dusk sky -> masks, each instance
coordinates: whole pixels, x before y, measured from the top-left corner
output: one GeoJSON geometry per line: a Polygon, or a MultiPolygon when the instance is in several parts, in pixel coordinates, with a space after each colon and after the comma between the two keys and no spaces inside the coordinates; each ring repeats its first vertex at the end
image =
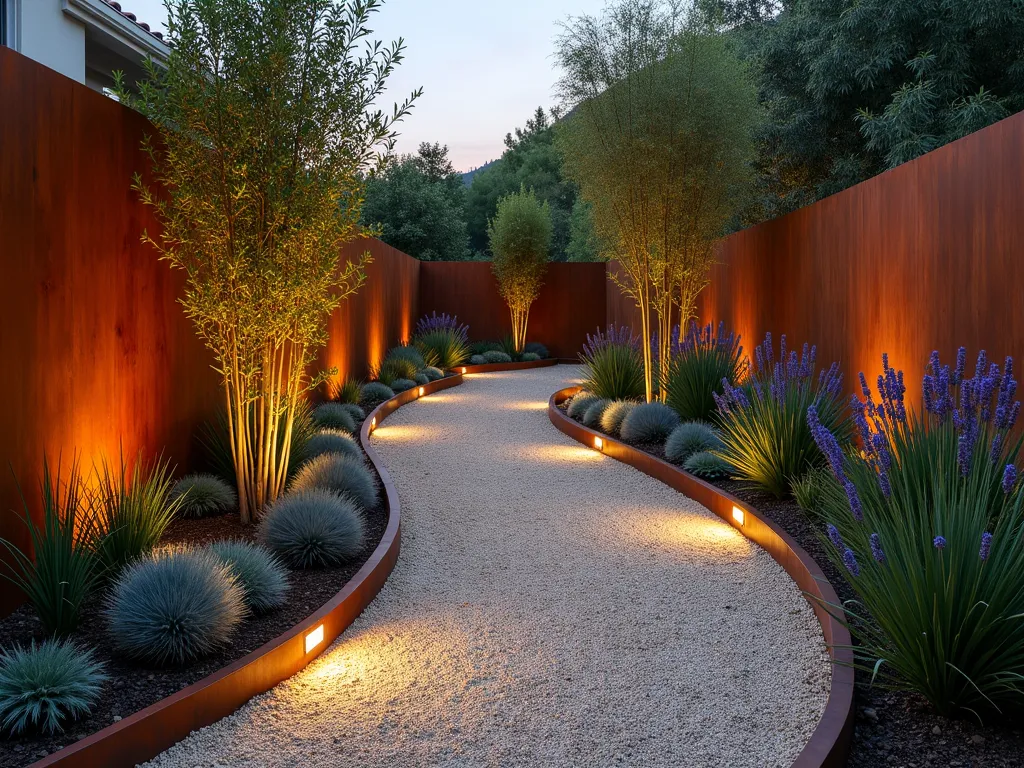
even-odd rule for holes
{"type": "MultiPolygon", "coordinates": [[[[469,170],[501,155],[504,135],[523,124],[538,105],[547,108],[553,104],[553,86],[558,76],[552,54],[559,23],[569,15],[594,14],[603,7],[603,0],[519,0],[515,3],[492,0],[387,0],[372,24],[378,39],[388,42],[400,36],[406,38],[406,58],[393,77],[388,94],[388,106],[421,85],[425,92],[402,127],[397,151],[413,152],[421,141],[440,142],[449,146],[451,159],[459,170],[469,170]]],[[[158,29],[166,18],[162,0],[120,0],[123,7],[158,29]]]]}

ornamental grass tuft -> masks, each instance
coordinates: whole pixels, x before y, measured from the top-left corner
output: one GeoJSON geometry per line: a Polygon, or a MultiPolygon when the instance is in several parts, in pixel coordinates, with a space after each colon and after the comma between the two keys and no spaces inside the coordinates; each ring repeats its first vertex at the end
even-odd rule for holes
{"type": "Polygon", "coordinates": [[[537,359],[545,359],[549,357],[549,352],[547,348],[544,344],[537,342],[529,342],[524,345],[523,354],[532,354],[537,356],[537,359]]]}
{"type": "Polygon", "coordinates": [[[609,325],[606,333],[598,329],[595,335],[589,334],[580,356],[584,389],[603,399],[614,400],[632,400],[643,399],[646,394],[643,357],[640,339],[632,334],[629,328],[609,325]]]}
{"type": "Polygon", "coordinates": [[[364,409],[359,405],[355,403],[342,403],[341,407],[348,411],[357,429],[366,416],[364,409]]]}
{"type": "Polygon", "coordinates": [[[638,403],[631,401],[612,401],[602,413],[600,428],[606,433],[614,436],[619,434],[621,423],[629,413],[638,403]]]}
{"type": "Polygon", "coordinates": [[[742,377],[742,347],[738,336],[732,333],[726,334],[724,323],[720,323],[716,332],[710,323],[701,329],[692,321],[681,343],[673,345],[673,353],[667,370],[665,402],[677,412],[684,421],[708,421],[716,416],[715,394],[721,395],[723,391],[722,380],[734,387],[742,377]]]}
{"type": "Polygon", "coordinates": [[[419,364],[405,357],[388,357],[381,364],[371,371],[372,378],[381,383],[394,389],[394,382],[398,380],[412,380],[423,364],[419,364]]]}
{"type": "Polygon", "coordinates": [[[472,365],[482,365],[487,363],[487,361],[482,354],[475,354],[470,357],[469,364],[472,365]]]}
{"type": "Polygon", "coordinates": [[[312,419],[319,429],[329,429],[353,434],[356,428],[353,416],[348,408],[339,403],[328,402],[318,405],[312,412],[312,419]]]}
{"type": "Polygon", "coordinates": [[[312,437],[307,445],[307,451],[308,458],[307,462],[325,454],[339,454],[351,459],[359,461],[364,461],[363,454],[352,437],[342,432],[333,430],[323,430],[312,437]]]}
{"type": "Polygon", "coordinates": [[[705,451],[700,451],[690,455],[683,464],[684,469],[697,477],[707,480],[718,480],[727,479],[732,476],[733,469],[724,459],[713,453],[705,451]]]}
{"type": "MultiPolygon", "coordinates": [[[[431,381],[437,381],[444,377],[444,373],[440,368],[428,365],[421,371],[431,381]]],[[[454,368],[456,366],[450,366],[450,368],[454,368]]],[[[461,366],[461,362],[457,364],[461,366]]]]}
{"type": "Polygon", "coordinates": [[[235,489],[219,477],[212,474],[193,474],[185,476],[176,482],[169,492],[170,500],[180,500],[179,514],[184,517],[199,518],[227,513],[237,508],[238,501],[235,489]]]}
{"type": "Polygon", "coordinates": [[[567,405],[567,415],[571,418],[578,420],[582,419],[585,414],[587,408],[602,399],[586,390],[582,390],[570,398],[567,405]]]}
{"type": "Polygon", "coordinates": [[[529,352],[523,352],[519,359],[523,362],[535,362],[543,359],[535,353],[529,352]]]}
{"type": "Polygon", "coordinates": [[[372,381],[363,385],[360,397],[360,404],[368,411],[387,400],[395,396],[396,392],[388,386],[380,382],[372,381]]]}
{"type": "Polygon", "coordinates": [[[290,490],[298,492],[318,488],[348,497],[362,509],[371,509],[376,505],[378,493],[374,476],[362,461],[337,453],[326,453],[310,460],[299,470],[291,484],[290,490]]]}
{"type": "Polygon", "coordinates": [[[265,546],[245,541],[222,540],[209,545],[210,551],[223,563],[228,566],[242,589],[244,602],[250,613],[260,615],[284,605],[288,589],[288,577],[284,566],[265,546]]]}
{"type": "Polygon", "coordinates": [[[435,312],[432,316],[426,316],[419,321],[414,336],[414,344],[421,354],[426,365],[449,371],[464,364],[471,354],[468,339],[468,326],[459,323],[457,317],[446,315],[437,316],[435,312]]]}
{"type": "Polygon", "coordinates": [[[491,351],[484,352],[482,356],[487,364],[510,363],[513,361],[511,356],[507,352],[496,350],[489,350],[491,351]]]}
{"type": "Polygon", "coordinates": [[[51,734],[63,731],[66,723],[88,714],[100,695],[103,683],[108,679],[102,663],[96,660],[92,651],[64,640],[48,639],[37,645],[34,640],[28,648],[18,645],[0,650],[0,722],[3,728],[16,736],[30,730],[51,734]]]}
{"type": "Polygon", "coordinates": [[[335,383],[330,391],[332,401],[343,404],[356,404],[359,402],[362,383],[354,379],[348,377],[339,383],[335,383]]]}
{"type": "Polygon", "coordinates": [[[662,443],[679,424],[679,415],[672,409],[661,402],[651,402],[637,404],[624,418],[620,427],[620,434],[623,440],[632,443],[662,443]]]}
{"type": "Polygon", "coordinates": [[[350,499],[322,489],[313,489],[284,495],[271,505],[261,524],[260,534],[264,543],[288,566],[296,569],[333,567],[343,564],[359,554],[363,547],[365,523],[359,509],[350,499]]]}
{"type": "Polygon", "coordinates": [[[704,422],[694,421],[681,424],[671,432],[665,443],[665,456],[668,461],[678,464],[684,464],[689,457],[696,453],[721,450],[722,442],[714,428],[704,422]]]}
{"type": "Polygon", "coordinates": [[[770,332],[756,350],[756,365],[743,385],[735,387],[723,380],[723,395],[715,395],[723,447],[717,453],[735,468],[735,476],[750,485],[782,499],[790,493],[791,484],[810,468],[821,464],[825,458],[816,445],[806,414],[810,406],[814,405],[822,422],[843,441],[853,433],[842,397],[842,377],[836,363],[816,375],[815,348],[804,343],[800,356],[794,351],[787,353],[785,335],[781,339],[781,352],[776,361],[770,332]]]}
{"type": "Polygon", "coordinates": [[[589,406],[585,411],[582,417],[581,421],[583,425],[592,428],[598,428],[600,425],[600,421],[604,411],[609,406],[612,401],[600,399],[589,406]]]}
{"type": "Polygon", "coordinates": [[[903,374],[891,368],[885,355],[877,382],[877,399],[861,375],[861,394],[851,404],[862,450],[857,452],[843,450],[843,439],[828,428],[814,406],[807,413],[818,446],[827,458],[832,477],[822,487],[819,512],[827,524],[822,535],[829,556],[856,593],[857,599],[829,609],[845,618],[856,640],[856,663],[880,686],[917,692],[945,716],[967,714],[981,721],[1024,705],[1024,495],[1016,471],[1022,441],[1013,432],[1019,409],[1011,357],[1001,369],[980,353],[971,379],[965,376],[966,350],[961,349],[952,368],[932,353],[923,382],[923,412],[905,406],[903,374]]]}
{"type": "Polygon", "coordinates": [[[392,381],[391,384],[391,388],[397,393],[404,392],[417,386],[415,379],[408,379],[400,378],[392,381]]]}

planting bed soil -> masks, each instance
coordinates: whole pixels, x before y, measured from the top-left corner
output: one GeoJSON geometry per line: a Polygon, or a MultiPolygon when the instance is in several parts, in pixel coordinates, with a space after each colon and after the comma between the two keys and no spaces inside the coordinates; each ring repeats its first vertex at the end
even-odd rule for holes
{"type": "MultiPolygon", "coordinates": [[[[887,765],[907,768],[1018,768],[1024,764],[1024,730],[1019,725],[1019,719],[1009,719],[980,726],[975,720],[950,719],[937,715],[922,697],[910,693],[889,691],[870,686],[870,673],[858,671],[855,693],[856,721],[848,767],[853,768],[880,768],[887,765]]],[[[768,494],[747,488],[740,480],[709,481],[752,506],[764,517],[776,522],[818,563],[841,600],[854,599],[854,592],[829,559],[816,531],[820,525],[790,499],[780,500],[768,494]]],[[[665,459],[663,443],[632,444],[650,454],[665,459]]],[[[564,412],[567,405],[563,403],[558,406],[564,412]]]]}
{"type": "MultiPolygon", "coordinates": [[[[93,733],[186,687],[217,671],[290,629],[325,603],[341,589],[366,561],[379,543],[387,525],[386,502],[381,494],[377,507],[366,514],[366,541],[360,554],[345,566],[331,569],[291,571],[289,596],[286,604],[266,615],[245,619],[229,646],[186,667],[151,668],[113,654],[103,616],[103,597],[99,594],[84,606],[82,623],[72,638],[79,644],[96,648],[96,658],[104,662],[109,679],[90,715],[67,725],[65,732],[50,736],[31,733],[20,737],[0,736],[0,768],[13,768],[26,765],[93,733]]],[[[209,518],[174,520],[162,540],[162,544],[205,544],[225,538],[256,540],[257,525],[243,526],[233,514],[209,518]]],[[[42,628],[30,605],[24,605],[0,622],[0,648],[42,638],[42,628]]]]}

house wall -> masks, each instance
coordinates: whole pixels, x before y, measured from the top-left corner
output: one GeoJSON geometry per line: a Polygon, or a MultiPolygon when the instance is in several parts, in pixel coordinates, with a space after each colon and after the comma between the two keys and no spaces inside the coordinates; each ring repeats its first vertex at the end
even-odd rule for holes
{"type": "Polygon", "coordinates": [[[27,56],[62,74],[79,82],[85,82],[85,30],[83,25],[63,13],[61,0],[14,0],[16,5],[15,12],[17,16],[15,49],[27,56]]]}

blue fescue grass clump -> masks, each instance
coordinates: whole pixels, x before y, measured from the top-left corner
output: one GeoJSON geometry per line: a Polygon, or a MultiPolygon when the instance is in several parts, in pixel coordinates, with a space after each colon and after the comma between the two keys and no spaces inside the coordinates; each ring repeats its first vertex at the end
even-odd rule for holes
{"type": "Polygon", "coordinates": [[[29,599],[47,634],[64,635],[76,630],[80,620],[82,604],[96,586],[101,576],[99,563],[93,552],[98,532],[88,496],[85,490],[77,461],[72,463],[65,478],[61,478],[61,468],[58,464],[56,477],[51,474],[49,464],[44,457],[41,486],[42,516],[41,526],[33,519],[28,501],[22,496],[24,513],[22,520],[28,530],[29,547],[24,548],[4,539],[0,540],[9,557],[9,562],[0,564],[0,573],[29,599]]]}
{"type": "Polygon", "coordinates": [[[237,508],[237,496],[234,489],[218,476],[210,474],[191,474],[183,477],[171,488],[169,496],[172,500],[180,499],[179,514],[184,517],[199,518],[223,514],[237,508]]]}
{"type": "Polygon", "coordinates": [[[373,475],[363,462],[337,453],[327,453],[309,460],[297,473],[290,487],[294,491],[303,491],[318,488],[349,497],[362,509],[370,509],[375,506],[377,499],[377,488],[373,475]]]}
{"type": "Polygon", "coordinates": [[[536,359],[545,359],[549,357],[549,352],[547,348],[544,344],[537,342],[527,342],[523,348],[524,358],[526,354],[536,355],[536,359]]]}
{"type": "Polygon", "coordinates": [[[284,565],[265,547],[251,542],[223,540],[210,544],[210,551],[223,563],[228,566],[243,591],[245,605],[252,614],[263,614],[284,604],[288,589],[288,578],[284,565]]]}
{"type": "Polygon", "coordinates": [[[339,454],[351,459],[360,461],[364,460],[363,454],[352,437],[342,432],[334,430],[324,430],[312,437],[307,445],[307,451],[308,458],[307,462],[325,454],[339,454]]]}
{"type": "Polygon", "coordinates": [[[543,359],[535,353],[529,352],[523,352],[519,359],[523,362],[534,362],[543,359]]]}
{"type": "Polygon", "coordinates": [[[484,352],[482,356],[487,364],[512,363],[512,358],[508,353],[497,350],[489,350],[491,351],[484,352]]]}
{"type": "Polygon", "coordinates": [[[396,392],[386,385],[376,381],[372,381],[363,385],[361,390],[360,403],[368,412],[381,403],[395,396],[396,392]]]}
{"type": "Polygon", "coordinates": [[[1014,430],[1020,407],[1011,357],[1001,369],[980,353],[971,379],[966,374],[966,350],[960,349],[955,366],[943,365],[933,352],[923,382],[923,413],[905,406],[903,374],[891,368],[885,355],[877,382],[877,399],[861,375],[861,394],[851,404],[861,449],[844,450],[844,440],[826,426],[813,406],[807,412],[817,445],[827,458],[832,477],[822,488],[819,512],[827,524],[821,535],[829,555],[856,594],[856,600],[830,609],[845,617],[858,643],[854,647],[857,663],[880,686],[917,691],[945,716],[968,714],[980,721],[1024,705],[1024,494],[1018,477],[1021,443],[1014,430]]]}
{"type": "Polygon", "coordinates": [[[706,421],[717,415],[714,395],[723,393],[723,380],[734,387],[741,380],[744,369],[742,362],[742,348],[739,337],[732,333],[726,333],[724,323],[720,323],[716,331],[710,323],[701,329],[692,321],[683,339],[673,345],[671,358],[665,374],[666,402],[686,421],[706,421]]]}
{"type": "Polygon", "coordinates": [[[482,365],[487,363],[487,361],[482,354],[475,354],[470,357],[469,364],[472,365],[482,365]]]}
{"type": "Polygon", "coordinates": [[[600,399],[589,406],[584,412],[581,421],[586,427],[597,428],[600,426],[600,421],[604,411],[612,401],[604,399],[600,399]]]}
{"type": "Polygon", "coordinates": [[[756,367],[742,386],[734,387],[723,381],[723,395],[715,395],[723,447],[718,453],[735,468],[735,476],[752,486],[781,498],[790,494],[791,484],[811,467],[822,463],[825,459],[815,443],[806,415],[809,407],[814,405],[822,423],[844,441],[853,433],[842,395],[842,376],[836,363],[816,374],[815,349],[804,343],[800,356],[794,350],[787,355],[785,335],[781,340],[781,353],[776,361],[770,332],[756,350],[756,367]]]}
{"type": "Polygon", "coordinates": [[[96,661],[92,651],[64,640],[48,639],[37,645],[34,640],[28,648],[18,645],[0,651],[0,721],[4,729],[15,735],[32,730],[50,734],[63,731],[66,723],[88,714],[100,695],[103,683],[108,679],[102,663],[96,661]]]}
{"type": "Polygon", "coordinates": [[[319,405],[312,411],[312,419],[320,429],[329,429],[342,431],[351,434],[355,432],[355,421],[349,409],[339,403],[327,402],[319,405]]]}
{"type": "Polygon", "coordinates": [[[722,442],[714,428],[703,422],[695,421],[681,424],[672,431],[665,443],[665,455],[668,460],[677,464],[682,464],[692,455],[699,452],[714,451],[719,450],[722,446],[722,442]]]}
{"type": "Polygon", "coordinates": [[[580,355],[583,377],[583,388],[602,398],[612,400],[631,400],[645,397],[646,391],[643,357],[640,340],[626,327],[617,328],[610,324],[605,333],[598,329],[595,335],[587,334],[587,340],[580,355]]]}
{"type": "Polygon", "coordinates": [[[417,386],[416,380],[400,378],[392,381],[391,384],[392,389],[397,393],[406,391],[417,386]]]}
{"type": "Polygon", "coordinates": [[[390,349],[385,357],[386,360],[406,360],[413,364],[418,370],[426,365],[423,355],[417,347],[412,345],[400,345],[390,349]]]}
{"type": "Polygon", "coordinates": [[[425,385],[430,383],[431,379],[425,373],[421,371],[416,374],[413,380],[417,385],[425,385]]]}
{"type": "Polygon", "coordinates": [[[716,454],[705,451],[700,451],[690,455],[683,464],[686,471],[700,478],[707,480],[716,480],[727,479],[732,476],[733,469],[727,462],[716,454]]]}
{"type": "Polygon", "coordinates": [[[229,568],[206,549],[181,549],[161,552],[136,562],[124,570],[112,587],[106,612],[110,637],[115,647],[127,656],[145,663],[159,666],[184,664],[206,655],[228,644],[239,624],[247,614],[242,587],[229,568]]]}
{"type": "Polygon", "coordinates": [[[444,377],[444,373],[440,368],[427,365],[421,372],[431,381],[435,381],[444,377]]]}
{"type": "Polygon", "coordinates": [[[567,415],[571,418],[578,420],[582,418],[588,408],[601,399],[601,398],[585,390],[581,390],[568,401],[567,410],[567,415]]]}
{"type": "Polygon", "coordinates": [[[352,418],[357,428],[365,418],[365,412],[362,407],[355,403],[341,403],[341,407],[348,411],[352,418]]]}
{"type": "Polygon", "coordinates": [[[261,524],[260,534],[263,541],[284,563],[293,568],[320,568],[341,565],[357,555],[363,547],[365,523],[359,509],[350,499],[322,489],[313,489],[284,495],[271,505],[261,524]]]}
{"type": "Polygon", "coordinates": [[[629,412],[623,420],[620,429],[620,436],[628,442],[641,443],[663,442],[679,424],[679,416],[673,409],[660,402],[640,403],[629,412]]]}
{"type": "Polygon", "coordinates": [[[619,434],[621,423],[632,409],[636,407],[637,403],[633,401],[626,401],[618,400],[610,403],[602,413],[600,426],[601,430],[610,435],[614,436],[619,434]]]}

